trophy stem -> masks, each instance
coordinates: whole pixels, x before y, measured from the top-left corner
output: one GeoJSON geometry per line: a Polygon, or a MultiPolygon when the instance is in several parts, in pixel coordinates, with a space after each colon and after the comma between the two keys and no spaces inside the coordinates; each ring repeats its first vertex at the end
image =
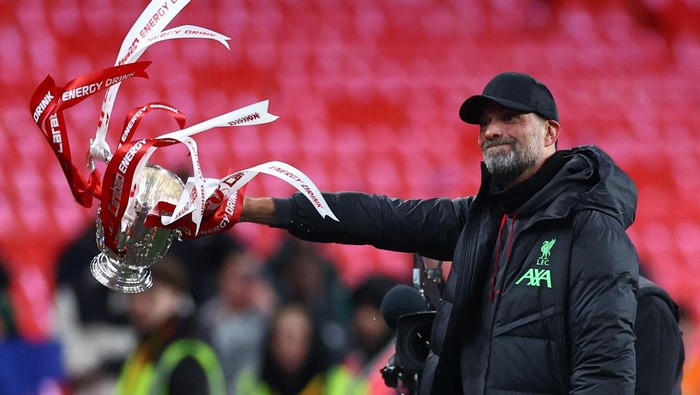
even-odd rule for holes
{"type": "Polygon", "coordinates": [[[125,263],[120,261],[118,257],[111,257],[104,253],[99,253],[91,262],[90,266],[93,277],[108,288],[126,293],[137,293],[142,292],[150,288],[153,283],[151,272],[148,267],[130,266],[125,263]]]}

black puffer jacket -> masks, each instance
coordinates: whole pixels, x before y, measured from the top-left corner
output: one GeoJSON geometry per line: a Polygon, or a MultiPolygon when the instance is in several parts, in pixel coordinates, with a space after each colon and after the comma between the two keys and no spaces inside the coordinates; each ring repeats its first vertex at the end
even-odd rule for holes
{"type": "Polygon", "coordinates": [[[287,228],[293,235],[310,241],[367,244],[395,251],[416,252],[429,257],[453,262],[443,297],[433,328],[432,352],[424,370],[421,394],[633,394],[635,383],[634,325],[636,306],[635,293],[638,276],[637,254],[625,231],[633,222],[636,206],[636,188],[630,179],[598,147],[586,146],[563,152],[565,163],[548,184],[508,216],[489,196],[490,175],[482,169],[482,188],[477,196],[457,199],[401,200],[349,192],[323,195],[341,222],[320,218],[304,197],[297,194],[286,200],[276,200],[276,226],[287,228]]]}

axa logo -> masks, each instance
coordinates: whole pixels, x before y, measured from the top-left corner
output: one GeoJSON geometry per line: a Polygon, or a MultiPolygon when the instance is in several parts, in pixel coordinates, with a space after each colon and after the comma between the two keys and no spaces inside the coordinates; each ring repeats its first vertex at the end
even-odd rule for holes
{"type": "Polygon", "coordinates": [[[518,280],[514,284],[519,285],[523,280],[527,279],[528,281],[526,285],[530,286],[539,287],[541,286],[541,283],[544,279],[547,288],[551,288],[551,278],[550,269],[545,269],[531,268],[518,280]]]}
{"type": "MultiPolygon", "coordinates": [[[[521,284],[524,280],[528,280],[526,285],[536,287],[541,287],[544,280],[544,285],[548,288],[552,288],[551,275],[549,268],[532,267],[527,270],[528,271],[516,281],[515,285],[521,284]]],[[[549,258],[551,254],[551,251],[556,242],[556,238],[543,241],[542,245],[540,249],[541,253],[540,257],[536,260],[536,266],[549,266],[549,258]]]]}

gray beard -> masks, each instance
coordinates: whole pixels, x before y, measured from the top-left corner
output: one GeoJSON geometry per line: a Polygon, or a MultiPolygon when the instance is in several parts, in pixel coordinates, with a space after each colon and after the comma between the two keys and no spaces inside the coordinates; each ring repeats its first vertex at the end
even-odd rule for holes
{"type": "Polygon", "coordinates": [[[532,146],[520,146],[516,144],[510,144],[511,150],[505,154],[500,153],[484,154],[484,161],[487,169],[492,176],[497,179],[503,181],[509,181],[514,179],[521,175],[526,170],[534,166],[537,162],[541,154],[535,145],[533,140],[532,146]]]}

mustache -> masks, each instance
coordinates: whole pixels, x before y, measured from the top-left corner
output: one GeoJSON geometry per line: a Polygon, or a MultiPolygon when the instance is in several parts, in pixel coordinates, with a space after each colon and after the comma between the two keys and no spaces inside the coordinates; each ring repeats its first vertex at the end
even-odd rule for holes
{"type": "Polygon", "coordinates": [[[492,140],[488,140],[483,143],[481,149],[482,147],[482,151],[484,151],[494,146],[509,144],[507,145],[514,145],[516,141],[512,138],[506,137],[500,137],[502,138],[497,138],[492,140]]]}

